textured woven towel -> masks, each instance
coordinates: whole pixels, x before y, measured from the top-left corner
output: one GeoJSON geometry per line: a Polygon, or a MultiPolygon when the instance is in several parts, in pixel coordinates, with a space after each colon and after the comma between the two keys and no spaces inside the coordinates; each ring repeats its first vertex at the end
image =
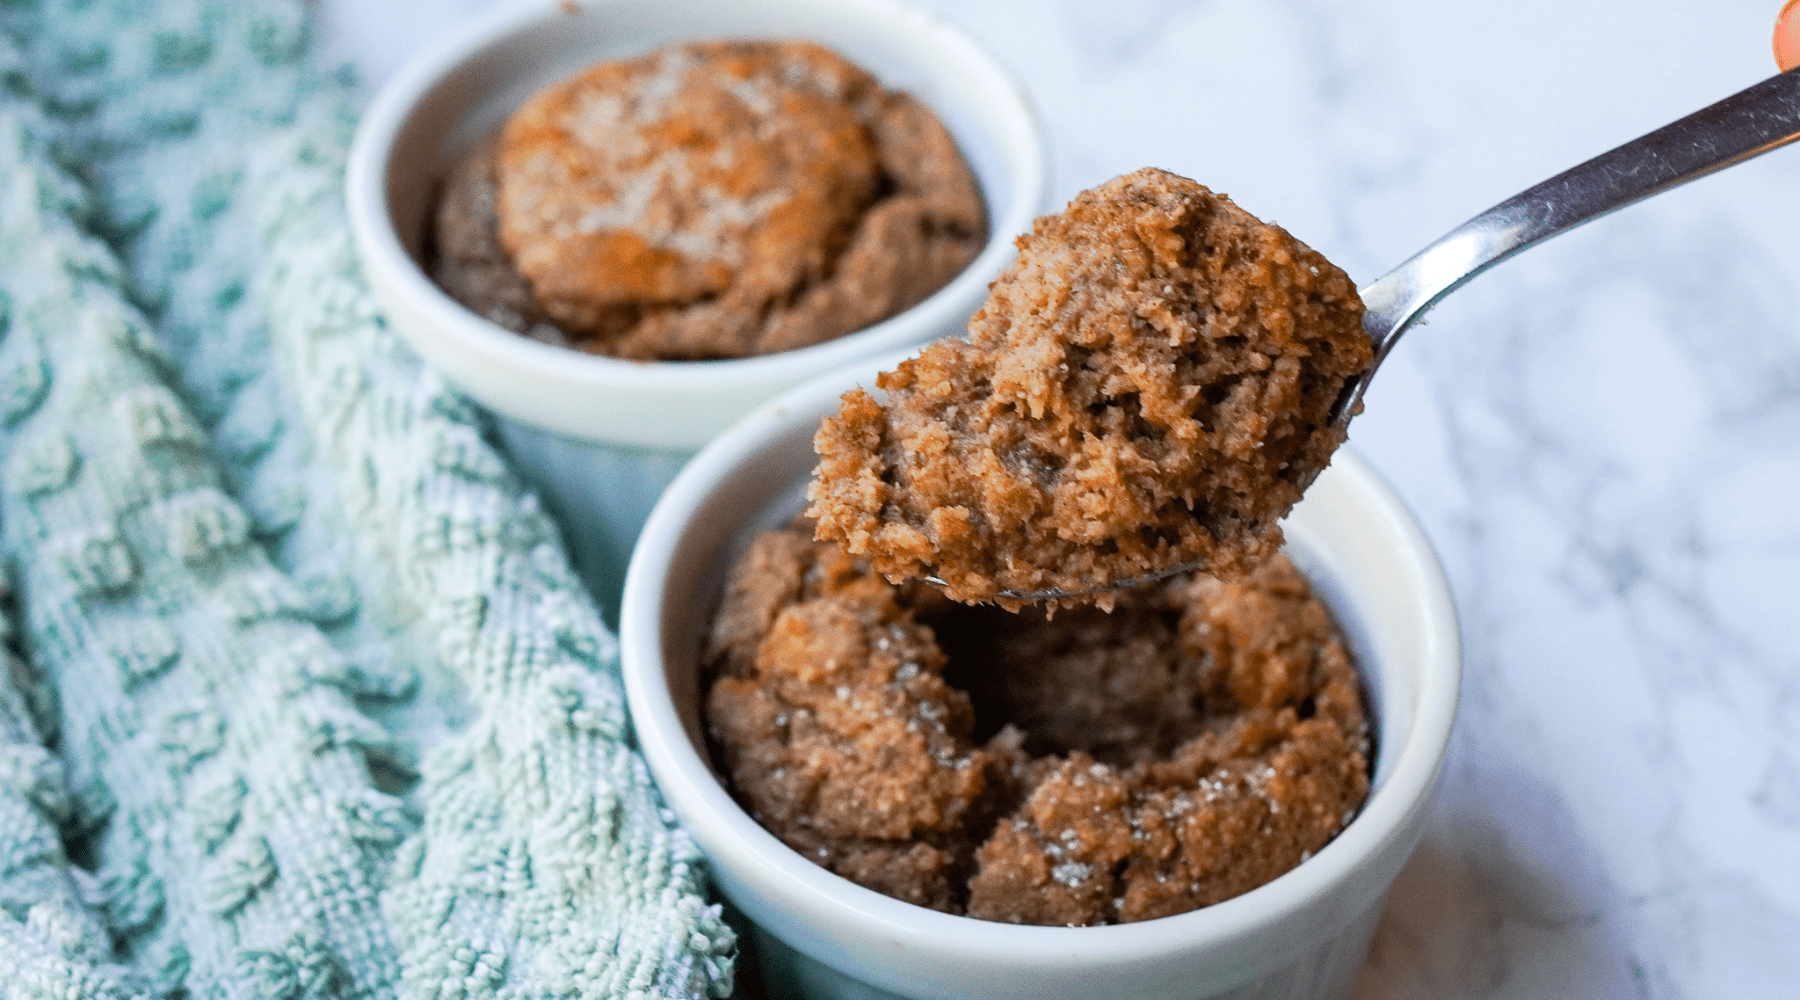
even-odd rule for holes
{"type": "Polygon", "coordinates": [[[629,738],[612,640],[572,574],[555,529],[488,442],[478,415],[431,376],[383,329],[359,273],[339,201],[354,92],[308,62],[304,6],[291,0],[13,0],[0,16],[16,47],[0,46],[0,536],[13,570],[26,664],[0,680],[0,996],[190,995],[200,997],[699,997],[729,994],[734,940],[705,893],[697,853],[662,805],[629,738]]]}

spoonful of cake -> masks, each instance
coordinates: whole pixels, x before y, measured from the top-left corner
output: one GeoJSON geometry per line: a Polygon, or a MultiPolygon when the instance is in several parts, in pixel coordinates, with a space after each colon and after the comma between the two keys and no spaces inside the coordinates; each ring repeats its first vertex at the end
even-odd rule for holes
{"type": "Polygon", "coordinates": [[[1109,602],[1112,591],[1180,572],[1241,573],[1280,548],[1279,522],[1328,463],[1381,360],[1422,313],[1475,275],[1526,248],[1634,202],[1800,138],[1800,75],[1786,72],[1558,175],[1470,219],[1358,293],[1343,271],[1278,227],[1266,224],[1194,181],[1148,167],[1082,193],[1060,214],[1039,218],[962,338],[938,342],[877,379],[885,401],[854,389],[814,438],[820,461],[809,494],[818,537],[838,540],[891,580],[922,576],[965,602],[1109,602]]]}

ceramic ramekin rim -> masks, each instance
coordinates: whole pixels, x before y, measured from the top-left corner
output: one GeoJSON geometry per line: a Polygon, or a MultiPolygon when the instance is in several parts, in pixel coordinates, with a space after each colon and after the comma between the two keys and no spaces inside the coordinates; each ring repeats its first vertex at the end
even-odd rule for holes
{"type": "MultiPolygon", "coordinates": [[[[468,310],[437,286],[407,252],[390,212],[386,184],[395,145],[418,107],[450,73],[488,49],[562,11],[560,0],[534,0],[486,14],[423,50],[383,87],[363,116],[348,157],[345,185],[349,219],[367,270],[399,294],[444,337],[523,378],[599,392],[628,385],[633,391],[680,390],[701,392],[746,384],[788,384],[872,354],[919,341],[921,329],[939,330],[973,308],[988,283],[1012,256],[1012,241],[1042,209],[1047,189],[1047,154],[1039,118],[1019,82],[969,36],[933,15],[897,0],[781,0],[785,4],[849,10],[929,34],[933,44],[954,51],[965,67],[980,71],[1008,117],[1009,134],[995,138],[1008,148],[1006,200],[990,220],[990,238],[978,256],[951,282],[908,310],[843,337],[795,350],[740,359],[692,362],[637,362],[574,351],[515,334],[468,310]]],[[[575,437],[614,440],[577,425],[557,425],[542,412],[520,412],[489,392],[482,401],[510,417],[575,437]]],[[[695,444],[700,441],[663,442],[627,439],[623,444],[695,444]]]]}
{"type": "MultiPolygon", "coordinates": [[[[1138,962],[1211,945],[1243,948],[1260,931],[1288,919],[1355,878],[1362,862],[1393,847],[1416,823],[1437,781],[1449,740],[1460,686],[1460,642],[1450,591],[1429,542],[1394,491],[1354,454],[1342,449],[1333,464],[1355,481],[1385,529],[1403,541],[1405,571],[1423,600],[1424,658],[1415,713],[1392,768],[1347,829],[1311,859],[1275,880],[1236,898],[1181,915],[1125,925],[1072,928],[1009,925],[944,914],[893,899],[856,885],[814,864],[758,825],[719,783],[684,728],[665,677],[661,592],[685,527],[719,481],[790,430],[792,421],[816,410],[819,395],[829,384],[845,390],[853,380],[840,370],[802,385],[756,411],[701,451],[675,479],[647,522],[627,574],[620,630],[626,691],[643,751],[667,798],[716,865],[733,866],[759,884],[784,886],[783,906],[877,925],[889,936],[964,959],[1003,954],[1007,963],[1077,970],[1096,962],[1138,962]]],[[[858,366],[871,377],[904,353],[858,366]]]]}

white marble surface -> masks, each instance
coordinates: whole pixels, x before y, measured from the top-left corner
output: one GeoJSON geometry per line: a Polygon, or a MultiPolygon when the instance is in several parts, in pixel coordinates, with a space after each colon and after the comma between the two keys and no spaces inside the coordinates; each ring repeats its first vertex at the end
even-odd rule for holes
{"type": "MultiPolygon", "coordinates": [[[[1376,382],[1351,440],[1406,497],[1438,547],[1460,608],[1466,653],[1465,699],[1429,839],[1398,883],[1361,987],[1361,997],[1792,997],[1800,978],[1800,408],[1800,148],[1783,150],[1596,223],[1506,264],[1457,293],[1399,346],[1376,382]]],[[[1361,280],[1371,279],[1462,219],[1538,180],[1772,74],[1768,35],[1780,0],[1518,0],[1483,4],[1424,0],[917,0],[973,34],[1021,77],[1053,141],[1053,194],[1059,201],[1114,174],[1151,163],[1198,178],[1313,244],[1361,280]]],[[[320,0],[325,40],[377,85],[419,46],[494,0],[320,0]]]]}

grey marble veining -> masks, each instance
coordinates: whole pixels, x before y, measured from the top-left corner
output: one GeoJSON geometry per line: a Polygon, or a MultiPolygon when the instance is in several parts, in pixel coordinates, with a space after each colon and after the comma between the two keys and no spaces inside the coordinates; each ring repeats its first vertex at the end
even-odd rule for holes
{"type": "MultiPolygon", "coordinates": [[[[1351,442],[1397,486],[1439,549],[1460,607],[1466,656],[1465,698],[1430,836],[1396,887],[1361,984],[1361,997],[1790,997],[1800,976],[1800,405],[1800,149],[1786,149],[1625,211],[1521,256],[1459,291],[1401,343],[1372,388],[1351,442]]],[[[1502,5],[1388,0],[917,0],[976,37],[1022,78],[1051,136],[1054,199],[1148,163],[1196,177],[1308,241],[1366,281],[1466,217],[1577,162],[1770,75],[1769,33],[1779,0],[1516,0],[1502,5]]],[[[377,83],[420,44],[495,0],[320,0],[326,38],[377,83]]]]}

